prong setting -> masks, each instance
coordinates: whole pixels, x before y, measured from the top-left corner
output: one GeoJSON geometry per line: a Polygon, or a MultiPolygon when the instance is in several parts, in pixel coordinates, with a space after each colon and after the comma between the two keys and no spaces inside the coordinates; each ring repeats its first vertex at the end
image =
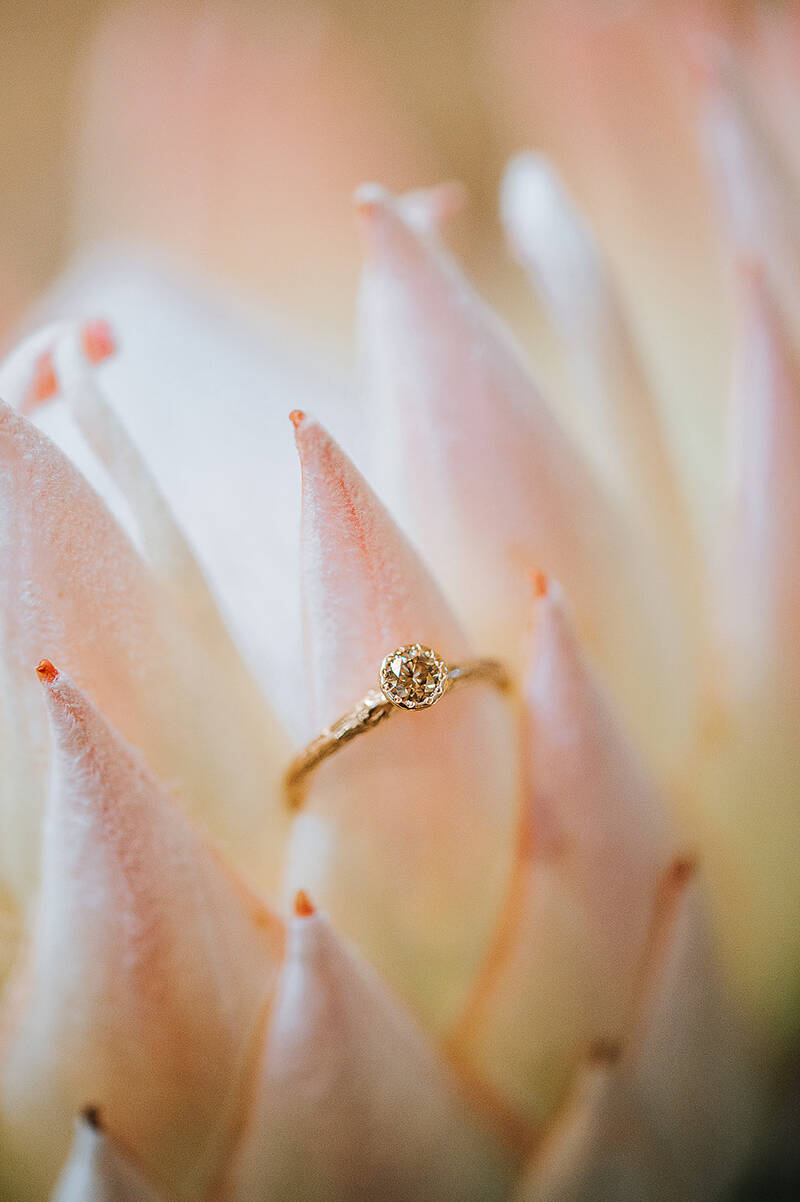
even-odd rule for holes
{"type": "Polygon", "coordinates": [[[429,708],[442,696],[447,682],[448,668],[444,661],[429,647],[416,643],[396,648],[385,657],[381,665],[379,677],[380,688],[388,700],[397,707],[411,710],[429,708]]]}

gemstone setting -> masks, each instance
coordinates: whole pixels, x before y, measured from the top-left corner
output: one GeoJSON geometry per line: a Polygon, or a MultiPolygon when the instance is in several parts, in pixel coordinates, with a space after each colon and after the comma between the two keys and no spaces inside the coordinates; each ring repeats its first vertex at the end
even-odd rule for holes
{"type": "Polygon", "coordinates": [[[387,699],[400,708],[416,709],[429,707],[437,701],[444,691],[448,672],[446,664],[431,648],[417,643],[397,648],[385,657],[381,665],[379,681],[381,689],[387,699]]]}

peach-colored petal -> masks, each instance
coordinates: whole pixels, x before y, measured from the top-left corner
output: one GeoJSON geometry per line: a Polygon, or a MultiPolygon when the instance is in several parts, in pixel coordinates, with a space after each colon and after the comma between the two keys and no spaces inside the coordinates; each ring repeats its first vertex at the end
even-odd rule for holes
{"type": "Polygon", "coordinates": [[[534,649],[526,686],[529,827],[518,868],[519,877],[500,945],[465,1015],[461,1038],[476,1066],[523,1110],[541,1118],[553,1109],[587,1047],[600,1038],[619,1039],[628,1024],[658,884],[670,852],[663,804],[629,744],[577,646],[558,586],[552,583],[535,604],[534,649]]]}
{"type": "Polygon", "coordinates": [[[668,456],[652,389],[616,289],[589,230],[572,203],[556,171],[545,156],[526,153],[517,155],[507,167],[501,193],[501,206],[507,233],[516,255],[528,273],[561,340],[563,353],[578,405],[577,420],[587,451],[593,455],[609,486],[634,507],[669,556],[674,575],[686,582],[693,567],[691,543],[682,501],[668,456]]]}
{"type": "Polygon", "coordinates": [[[800,279],[800,222],[797,215],[797,189],[753,95],[740,62],[731,44],[718,39],[706,39],[695,46],[702,139],[721,214],[726,222],[729,239],[738,255],[762,257],[795,331],[800,330],[800,304],[797,299],[800,279]]]}
{"type": "MultiPolygon", "coordinates": [[[[516,749],[509,703],[486,686],[474,685],[445,698],[430,711],[400,713],[348,746],[320,767],[290,843],[289,891],[306,886],[401,995],[438,1026],[457,1010],[489,938],[506,887],[516,815],[516,749]]],[[[315,718],[309,736],[335,720],[377,685],[381,660],[393,647],[418,641],[433,647],[451,664],[469,655],[467,644],[428,572],[359,474],[319,424],[296,414],[297,440],[303,471],[303,579],[315,718]]]]}
{"type": "MultiPolygon", "coordinates": [[[[104,314],[117,335],[119,352],[100,365],[96,378],[198,557],[233,635],[274,706],[297,733],[307,713],[302,677],[302,639],[297,561],[299,502],[297,458],[286,417],[287,406],[314,407],[322,418],[335,413],[337,432],[349,449],[359,451],[358,429],[341,387],[344,367],[328,346],[302,339],[279,314],[265,318],[201,278],[177,272],[153,257],[115,247],[82,257],[56,286],[43,307],[45,313],[104,314]]],[[[136,538],[136,524],[120,491],[88,448],[65,406],[55,403],[36,412],[36,421],[74,461],[136,538]]]]}
{"type": "Polygon", "coordinates": [[[727,629],[726,652],[738,678],[738,688],[748,691],[775,688],[781,680],[799,687],[800,660],[795,653],[798,612],[800,608],[800,479],[797,468],[800,451],[800,369],[782,316],[764,272],[755,267],[742,272],[743,314],[732,410],[734,503],[731,509],[727,553],[718,587],[718,598],[727,629]]]}
{"type": "Polygon", "coordinates": [[[464,618],[478,645],[517,660],[528,612],[525,573],[533,562],[558,575],[574,600],[580,631],[629,709],[643,738],[668,740],[686,720],[670,700],[684,652],[666,581],[651,552],[599,485],[539,395],[516,348],[435,239],[412,230],[389,195],[375,187],[359,192],[357,206],[368,252],[360,305],[371,411],[375,414],[376,478],[381,491],[436,569],[458,614],[464,618]]]}
{"type": "Polygon", "coordinates": [[[215,834],[240,852],[244,864],[268,883],[274,876],[284,824],[276,790],[284,753],[283,735],[265,709],[256,710],[221,677],[211,653],[176,617],[174,609],[101,501],[67,459],[29,423],[3,406],[0,412],[0,495],[2,499],[2,547],[3,721],[8,759],[3,778],[3,876],[16,893],[25,895],[35,874],[35,831],[48,749],[40,700],[31,681],[31,666],[46,654],[71,671],[90,692],[115,726],[143,752],[154,772],[178,785],[183,796],[199,809],[215,834]]]}
{"type": "Polygon", "coordinates": [[[632,1037],[622,1048],[602,1042],[590,1052],[566,1107],[542,1144],[515,1198],[517,1202],[617,1202],[622,1198],[683,1202],[688,1198],[717,1198],[736,1178],[757,1134],[760,1107],[748,1048],[732,1012],[717,965],[702,891],[687,865],[677,860],[664,884],[648,957],[646,982],[632,1037]]]}
{"type": "Polygon", "coordinates": [[[424,1198],[433,1202],[487,1202],[504,1197],[511,1166],[488,1116],[473,1107],[460,1084],[373,970],[338,938],[325,916],[318,913],[293,919],[270,1027],[258,1097],[237,1168],[236,1202],[260,1202],[265,1198],[301,1197],[306,1202],[351,1202],[376,1199],[395,1202],[424,1198]]]}
{"type": "Polygon", "coordinates": [[[800,607],[800,372],[783,316],[765,272],[751,265],[743,270],[743,318],[731,416],[733,432],[733,494],[716,571],[714,626],[717,637],[716,653],[707,666],[707,711],[697,733],[696,755],[687,763],[684,790],[716,903],[716,917],[731,974],[769,1043],[775,1046],[796,1023],[796,989],[800,928],[795,919],[800,903],[797,863],[800,852],[797,800],[800,790],[797,732],[800,727],[800,662],[797,639],[797,617],[800,607]]]}
{"type": "Polygon", "coordinates": [[[234,879],[200,839],[134,749],[124,742],[73,683],[44,660],[38,669],[47,700],[54,746],[51,785],[44,834],[41,895],[29,962],[16,987],[16,1008],[9,1011],[0,1070],[0,1121],[4,1150],[3,1171],[17,1174],[14,1197],[33,1196],[54,1178],[67,1150],[72,1117],[88,1099],[101,1108],[108,1131],[120,1134],[154,1179],[167,1181],[179,1196],[193,1199],[207,1189],[220,1171],[238,1123],[242,1096],[258,1047],[281,949],[281,927],[234,879]]]}
{"type": "Polygon", "coordinates": [[[75,1121],[74,1138],[70,1156],[53,1193],[51,1202],[164,1202],[142,1175],[138,1169],[102,1129],[95,1111],[90,1110],[75,1121]]]}

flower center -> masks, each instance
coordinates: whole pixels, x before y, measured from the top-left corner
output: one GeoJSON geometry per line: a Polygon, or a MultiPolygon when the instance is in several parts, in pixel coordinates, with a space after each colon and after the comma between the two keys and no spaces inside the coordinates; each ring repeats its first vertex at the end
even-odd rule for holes
{"type": "Polygon", "coordinates": [[[446,664],[429,648],[418,644],[414,644],[398,648],[387,655],[382,664],[380,675],[380,687],[387,698],[394,704],[407,709],[421,708],[432,705],[442,694],[447,676],[446,664]]]}

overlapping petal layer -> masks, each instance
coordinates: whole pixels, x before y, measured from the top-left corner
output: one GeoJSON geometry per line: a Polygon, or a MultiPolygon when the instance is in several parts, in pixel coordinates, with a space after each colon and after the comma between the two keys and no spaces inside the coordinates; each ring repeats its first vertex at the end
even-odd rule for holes
{"type": "MultiPolygon", "coordinates": [[[[508,881],[517,814],[517,751],[512,709],[488,688],[469,687],[422,713],[401,712],[321,766],[291,840],[288,867],[289,890],[307,887],[344,934],[350,937],[410,1005],[438,1028],[455,1016],[490,940],[508,881]]],[[[451,664],[469,655],[468,644],[423,564],[359,474],[318,423],[295,414],[303,477],[302,569],[315,720],[308,734],[335,720],[377,685],[380,662],[393,648],[416,641],[431,646],[451,664]]]]}
{"type": "Polygon", "coordinates": [[[3,1188],[16,1199],[37,1198],[54,1178],[68,1147],[72,1116],[87,1104],[100,1106],[109,1131],[118,1133],[158,1180],[167,1181],[178,1197],[195,1198],[211,1187],[228,1153],[259,1041],[281,951],[282,927],[228,874],[134,751],[105,721],[73,683],[45,662],[39,667],[48,703],[54,746],[51,789],[45,823],[41,891],[29,956],[7,1001],[0,1082],[3,1188]]]}
{"type": "Polygon", "coordinates": [[[525,572],[539,565],[561,578],[575,605],[579,629],[624,703],[650,752],[663,755],[685,729],[685,716],[666,700],[677,692],[680,673],[686,679],[683,633],[658,556],[597,483],[583,459],[539,395],[512,340],[478,298],[434,236],[413,229],[390,196],[376,188],[360,192],[357,202],[367,247],[367,263],[362,283],[361,320],[370,405],[375,427],[376,476],[379,488],[438,571],[452,604],[482,649],[492,649],[518,662],[527,611],[525,572]]]}
{"type": "Polygon", "coordinates": [[[171,602],[100,499],[66,457],[26,420],[2,405],[0,417],[1,580],[3,742],[6,758],[1,812],[7,825],[2,847],[4,882],[18,898],[29,894],[36,877],[36,838],[47,756],[44,717],[30,669],[45,653],[60,663],[91,693],[108,719],[142,751],[154,772],[177,784],[182,796],[195,807],[217,837],[265,880],[273,879],[281,849],[282,818],[277,803],[277,776],[285,753],[282,733],[264,704],[258,707],[253,686],[243,692],[241,674],[236,686],[220,673],[212,648],[185,627],[171,602]]]}
{"type": "Polygon", "coordinates": [[[487,1111],[469,1100],[466,1088],[441,1060],[435,1049],[358,953],[341,941],[324,915],[306,913],[291,920],[286,961],[282,970],[268,1036],[258,1096],[237,1169],[234,1196],[238,1202],[259,1202],[272,1196],[306,1202],[352,1202],[379,1198],[392,1202],[423,1198],[430,1202],[487,1202],[504,1197],[514,1163],[487,1111]]]}
{"type": "Polygon", "coordinates": [[[656,892],[671,852],[663,802],[621,731],[575,640],[558,585],[540,581],[533,633],[533,656],[526,681],[526,763],[527,826],[517,868],[518,880],[494,959],[477,988],[460,1037],[484,1074],[510,1095],[518,1109],[540,1118],[552,1112],[589,1047],[598,1041],[621,1040],[629,1024],[653,914],[656,892]]]}

